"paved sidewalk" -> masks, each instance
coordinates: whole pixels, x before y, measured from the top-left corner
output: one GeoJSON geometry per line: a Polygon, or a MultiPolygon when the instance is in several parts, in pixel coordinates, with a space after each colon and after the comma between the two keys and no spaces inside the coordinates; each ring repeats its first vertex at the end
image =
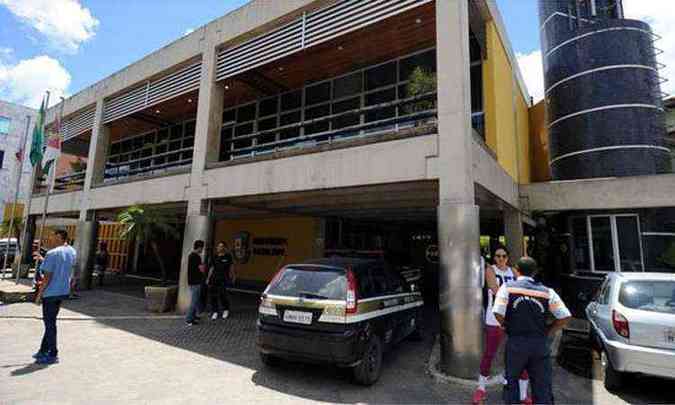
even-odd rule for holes
{"type": "MultiPolygon", "coordinates": [[[[171,314],[148,314],[141,299],[99,290],[82,293],[82,299],[65,302],[58,322],[61,363],[47,367],[33,365],[30,356],[36,349],[42,333],[39,307],[31,303],[0,306],[0,404],[42,401],[57,403],[128,402],[157,403],[376,403],[399,404],[440,403],[467,403],[474,388],[461,384],[435,381],[427,372],[427,362],[431,354],[432,336],[422,343],[405,341],[392,353],[386,356],[382,378],[375,386],[369,388],[353,385],[348,372],[331,367],[291,364],[271,369],[262,366],[255,349],[256,296],[235,295],[232,316],[224,321],[206,321],[194,327],[187,327],[181,318],[171,314]]],[[[558,403],[587,403],[606,404],[623,403],[622,399],[605,392],[600,383],[581,378],[556,367],[556,391],[558,403]]],[[[640,397],[651,386],[640,384],[641,391],[623,397],[629,401],[643,402],[648,399],[640,397]]],[[[491,392],[490,403],[499,402],[499,393],[491,392]]],[[[665,400],[662,395],[650,397],[651,401],[665,400]]],[[[664,386],[659,382],[651,385],[655,389],[664,386]]]]}

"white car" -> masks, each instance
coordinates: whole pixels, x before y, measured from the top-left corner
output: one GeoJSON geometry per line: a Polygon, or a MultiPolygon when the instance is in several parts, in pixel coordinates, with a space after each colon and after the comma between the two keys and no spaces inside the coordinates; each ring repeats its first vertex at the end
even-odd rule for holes
{"type": "Polygon", "coordinates": [[[621,387],[622,379],[625,373],[637,373],[666,378],[675,379],[675,274],[655,273],[613,273],[608,275],[595,299],[587,306],[586,313],[592,327],[591,332],[596,349],[601,351],[605,387],[609,390],[615,390],[621,387]]]}

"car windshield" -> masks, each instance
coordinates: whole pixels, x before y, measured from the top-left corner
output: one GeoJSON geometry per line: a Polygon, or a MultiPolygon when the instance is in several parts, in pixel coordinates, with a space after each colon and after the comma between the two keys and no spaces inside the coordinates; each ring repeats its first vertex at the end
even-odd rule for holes
{"type": "Polygon", "coordinates": [[[277,281],[268,289],[268,294],[284,296],[299,297],[314,299],[321,299],[342,300],[346,299],[347,281],[344,270],[311,267],[289,267],[285,269],[277,281]]]}
{"type": "Polygon", "coordinates": [[[628,308],[654,312],[667,313],[675,314],[675,281],[655,280],[646,280],[642,281],[630,281],[623,283],[620,293],[619,298],[620,303],[628,308]]]}

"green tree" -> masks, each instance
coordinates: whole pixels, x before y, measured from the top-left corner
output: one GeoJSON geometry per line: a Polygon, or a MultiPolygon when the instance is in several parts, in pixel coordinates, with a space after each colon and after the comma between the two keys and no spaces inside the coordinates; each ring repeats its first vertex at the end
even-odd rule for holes
{"type": "Polygon", "coordinates": [[[165,264],[159,251],[159,247],[157,243],[157,239],[179,239],[179,233],[174,223],[169,216],[159,209],[142,205],[136,205],[130,207],[119,213],[117,219],[125,228],[120,237],[132,241],[138,240],[149,245],[159,265],[161,272],[163,281],[167,280],[167,272],[165,264]]]}
{"type": "MultiPolygon", "coordinates": [[[[416,97],[425,95],[436,92],[437,88],[437,78],[436,74],[418,66],[413,71],[410,76],[407,88],[408,97],[416,97]]],[[[431,98],[414,102],[405,106],[405,111],[409,114],[411,114],[428,110],[435,108],[435,99],[431,98]]]]}
{"type": "Polygon", "coordinates": [[[24,220],[20,217],[15,217],[12,225],[12,229],[10,231],[10,218],[4,219],[0,225],[0,239],[11,237],[16,238],[17,242],[17,246],[21,243],[20,239],[23,228],[23,224],[24,220]]]}

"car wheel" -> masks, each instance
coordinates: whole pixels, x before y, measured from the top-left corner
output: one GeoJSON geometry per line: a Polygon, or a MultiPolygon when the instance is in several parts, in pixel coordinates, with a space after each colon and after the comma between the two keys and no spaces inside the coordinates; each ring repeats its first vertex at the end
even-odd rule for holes
{"type": "Polygon", "coordinates": [[[273,367],[279,365],[280,362],[278,358],[272,355],[260,352],[260,358],[263,364],[267,366],[273,367]]]}
{"type": "Polygon", "coordinates": [[[614,369],[606,353],[606,351],[602,351],[601,356],[601,361],[603,373],[604,387],[609,391],[614,391],[620,388],[623,378],[623,374],[614,369]]]}
{"type": "Polygon", "coordinates": [[[382,346],[379,338],[375,335],[372,334],[366,345],[363,356],[359,365],[355,366],[353,371],[354,377],[357,383],[368,386],[373,384],[380,378],[382,363],[382,346]]]}

